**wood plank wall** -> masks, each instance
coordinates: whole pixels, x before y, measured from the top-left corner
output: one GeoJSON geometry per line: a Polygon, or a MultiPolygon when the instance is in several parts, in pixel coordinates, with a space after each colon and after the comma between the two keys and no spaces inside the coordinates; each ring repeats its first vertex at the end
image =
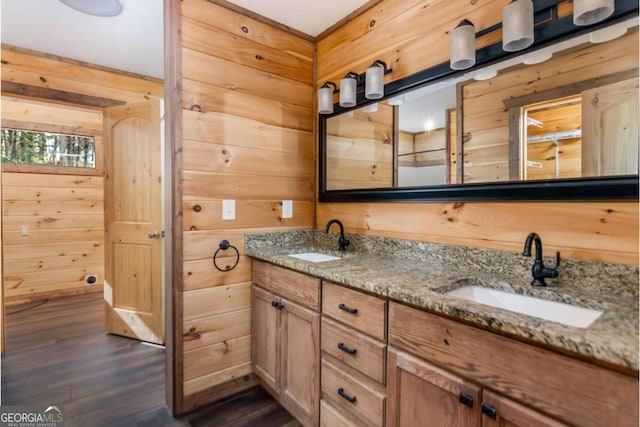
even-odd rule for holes
{"type": "Polygon", "coordinates": [[[389,187],[393,185],[393,130],[394,114],[393,107],[379,102],[378,111],[367,113],[360,109],[356,110],[352,116],[345,114],[334,117],[327,121],[327,188],[331,190],[363,188],[389,187]]]}
{"type": "MultiPolygon", "coordinates": [[[[97,170],[85,170],[95,175],[51,174],[39,173],[39,167],[33,166],[33,172],[29,172],[29,167],[14,165],[3,165],[2,213],[3,217],[2,241],[4,248],[4,292],[6,305],[21,303],[40,298],[50,298],[86,292],[101,292],[104,278],[104,201],[102,165],[98,165],[97,170]],[[89,286],[85,284],[85,275],[97,275],[97,283],[89,286]],[[28,236],[20,235],[23,227],[28,227],[28,236]],[[21,169],[22,173],[9,171],[21,169]]],[[[2,126],[62,133],[68,132],[95,136],[97,152],[102,144],[102,111],[10,97],[2,97],[2,126]]]]}
{"type": "Polygon", "coordinates": [[[462,85],[463,121],[464,142],[463,146],[464,182],[477,182],[509,179],[509,111],[505,107],[503,100],[531,94],[564,86],[602,76],[615,74],[638,67],[638,33],[632,32],[623,37],[607,43],[589,45],[582,49],[578,49],[563,55],[556,55],[550,60],[534,66],[521,66],[499,73],[497,77],[484,81],[471,81],[462,85]]]}
{"type": "MultiPolygon", "coordinates": [[[[34,298],[80,292],[87,289],[100,291],[104,275],[103,188],[101,164],[96,176],[6,172],[25,169],[9,165],[3,168],[3,237],[5,272],[5,302],[14,303],[34,298]],[[89,288],[84,285],[84,274],[98,274],[99,284],[89,288]],[[29,225],[29,236],[20,236],[21,225],[29,225]]],[[[38,130],[95,135],[101,140],[102,126],[102,112],[98,109],[90,109],[76,104],[83,101],[134,102],[163,97],[163,84],[161,80],[6,45],[2,45],[2,80],[26,87],[41,89],[42,96],[47,96],[50,90],[56,91],[55,99],[28,99],[2,94],[2,126],[24,127],[38,130]]]]}
{"type": "MultiPolygon", "coordinates": [[[[316,225],[322,228],[330,218],[338,218],[343,221],[349,232],[391,236],[427,241],[457,244],[519,252],[528,232],[535,231],[542,235],[548,253],[559,249],[565,257],[608,261],[638,265],[638,202],[540,203],[515,203],[318,203],[316,209],[316,225]]],[[[449,33],[462,18],[470,19],[479,31],[497,22],[509,0],[481,0],[472,2],[460,0],[384,0],[319,41],[317,47],[317,73],[316,88],[328,80],[336,81],[349,70],[361,72],[375,59],[384,60],[393,67],[394,72],[387,76],[387,81],[396,80],[428,67],[447,61],[449,57],[449,33]]],[[[496,35],[489,34],[477,40],[477,48],[494,42],[496,35]]]]}
{"type": "MultiPolygon", "coordinates": [[[[251,278],[250,259],[243,254],[245,232],[313,227],[315,157],[313,101],[314,46],[311,42],[206,0],[184,0],[181,4],[182,11],[183,163],[184,351],[184,410],[221,396],[208,394],[214,387],[250,374],[250,292],[251,278]],[[212,265],[212,256],[223,238],[238,248],[240,256],[238,266],[230,272],[220,272],[212,265]],[[222,199],[234,199],[236,204],[236,220],[222,220],[222,199]],[[293,200],[293,219],[283,219],[281,213],[281,200],[293,200]]],[[[218,264],[224,267],[234,264],[234,254],[230,250],[221,254],[218,264]]]]}

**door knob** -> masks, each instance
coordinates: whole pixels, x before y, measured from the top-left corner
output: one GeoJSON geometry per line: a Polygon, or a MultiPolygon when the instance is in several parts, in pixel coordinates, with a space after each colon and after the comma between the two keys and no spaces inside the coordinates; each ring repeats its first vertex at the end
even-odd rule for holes
{"type": "Polygon", "coordinates": [[[161,236],[160,232],[156,231],[153,231],[148,233],[148,237],[151,239],[159,239],[161,236]]]}

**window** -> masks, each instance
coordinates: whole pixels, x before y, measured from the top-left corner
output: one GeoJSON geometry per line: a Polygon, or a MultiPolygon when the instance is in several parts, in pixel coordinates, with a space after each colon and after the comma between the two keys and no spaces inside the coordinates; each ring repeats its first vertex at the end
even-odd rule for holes
{"type": "Polygon", "coordinates": [[[87,136],[2,128],[2,163],[9,164],[22,164],[96,169],[96,156],[95,137],[87,136]]]}

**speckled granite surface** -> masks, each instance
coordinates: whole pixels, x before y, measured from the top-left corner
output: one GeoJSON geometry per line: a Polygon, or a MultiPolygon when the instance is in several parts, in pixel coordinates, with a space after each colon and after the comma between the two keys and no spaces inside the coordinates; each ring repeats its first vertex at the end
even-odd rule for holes
{"type": "MultiPolygon", "coordinates": [[[[347,235],[351,242],[347,252],[337,251],[337,233],[326,234],[319,231],[288,232],[247,234],[244,251],[249,256],[372,293],[397,301],[407,303],[500,332],[558,348],[638,371],[639,336],[638,313],[638,268],[623,265],[563,259],[559,268],[560,278],[552,280],[547,279],[549,286],[544,288],[530,286],[533,260],[514,253],[361,235],[347,235]],[[477,285],[605,311],[599,318],[587,329],[573,327],[472,302],[444,294],[444,292],[466,285],[477,285]],[[340,256],[341,260],[314,263],[293,258],[286,255],[304,252],[319,252],[340,256]]],[[[553,257],[545,257],[545,265],[553,266],[553,257]]]]}

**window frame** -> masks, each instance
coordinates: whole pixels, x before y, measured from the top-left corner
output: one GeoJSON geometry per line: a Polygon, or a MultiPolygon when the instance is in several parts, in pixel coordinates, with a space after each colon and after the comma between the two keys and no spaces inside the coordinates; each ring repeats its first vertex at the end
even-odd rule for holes
{"type": "Polygon", "coordinates": [[[31,164],[1,163],[2,172],[27,173],[34,173],[68,175],[97,176],[104,176],[104,154],[103,133],[99,131],[93,131],[86,129],[69,129],[67,127],[37,123],[37,124],[3,119],[1,122],[1,128],[25,130],[25,131],[62,134],[90,137],[94,137],[95,163],[95,168],[87,168],[31,164]]]}

